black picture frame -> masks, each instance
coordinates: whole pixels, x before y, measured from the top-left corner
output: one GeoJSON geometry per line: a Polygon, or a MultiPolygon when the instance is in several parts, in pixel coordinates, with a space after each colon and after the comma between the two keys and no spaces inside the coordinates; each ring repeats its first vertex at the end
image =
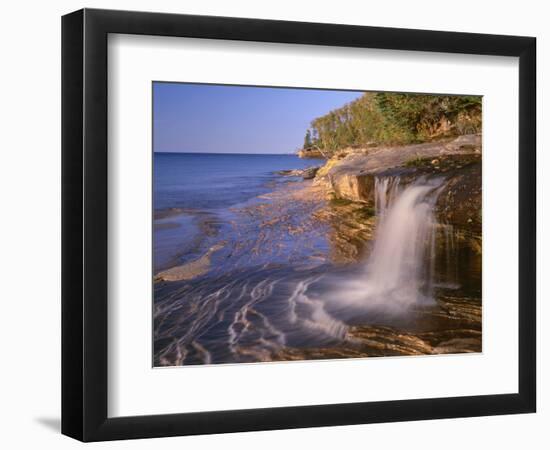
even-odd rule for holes
{"type": "Polygon", "coordinates": [[[536,404],[536,40],[531,37],[462,33],[234,18],[84,9],[62,17],[62,433],[83,441],[92,441],[342,425],[536,412],[536,404]],[[519,57],[519,290],[517,294],[519,311],[519,384],[517,393],[460,397],[306,406],[108,418],[107,413],[108,386],[107,375],[107,253],[107,97],[107,38],[109,33],[167,36],[401,50],[509,56],[519,57]]]}

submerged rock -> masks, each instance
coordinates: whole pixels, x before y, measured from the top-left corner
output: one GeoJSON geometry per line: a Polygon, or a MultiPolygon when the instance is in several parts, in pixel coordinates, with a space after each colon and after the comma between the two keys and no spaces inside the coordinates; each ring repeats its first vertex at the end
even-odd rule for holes
{"type": "Polygon", "coordinates": [[[203,255],[197,259],[181,265],[170,268],[157,274],[154,279],[155,282],[162,281],[172,282],[177,281],[190,280],[206,274],[210,270],[211,256],[216,252],[224,247],[225,243],[221,242],[214,245],[203,255]]]}
{"type": "Polygon", "coordinates": [[[348,329],[344,340],[339,344],[325,347],[303,348],[285,348],[278,351],[272,356],[273,360],[303,360],[356,358],[395,356],[450,354],[482,352],[481,311],[481,299],[473,298],[441,297],[437,305],[429,308],[421,308],[412,312],[408,323],[391,326],[377,324],[352,326],[348,329]]]}

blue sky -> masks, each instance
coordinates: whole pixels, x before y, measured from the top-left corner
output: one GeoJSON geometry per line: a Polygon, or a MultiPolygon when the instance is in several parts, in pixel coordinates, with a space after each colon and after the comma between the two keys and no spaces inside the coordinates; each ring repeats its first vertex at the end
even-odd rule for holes
{"type": "Polygon", "coordinates": [[[290,153],[301,147],[305,133],[312,120],[359,97],[363,93],[356,91],[344,91],[254,87],[154,82],[153,87],[153,100],[154,152],[239,153],[290,153]]]}

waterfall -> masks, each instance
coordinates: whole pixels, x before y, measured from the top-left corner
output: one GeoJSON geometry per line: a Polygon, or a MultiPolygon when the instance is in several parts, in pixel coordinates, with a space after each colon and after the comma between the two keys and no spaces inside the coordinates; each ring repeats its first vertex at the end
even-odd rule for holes
{"type": "Polygon", "coordinates": [[[378,182],[376,196],[384,206],[380,213],[377,235],[372,252],[366,264],[370,294],[389,296],[393,302],[408,305],[430,297],[434,278],[435,244],[435,220],[433,214],[433,208],[442,182],[421,180],[402,189],[399,188],[399,177],[387,182],[378,182]]]}
{"type": "Polygon", "coordinates": [[[414,305],[434,303],[432,292],[435,279],[436,250],[435,245],[436,222],[433,210],[443,184],[443,179],[428,179],[422,178],[410,184],[403,185],[399,177],[382,177],[375,179],[375,207],[378,218],[377,230],[372,250],[361,272],[350,280],[346,280],[331,296],[334,300],[357,306],[381,309],[387,312],[397,312],[414,305]]]}
{"type": "Polygon", "coordinates": [[[400,177],[396,176],[396,177],[375,177],[375,209],[377,216],[381,217],[385,214],[389,203],[393,201],[399,191],[400,181],[400,177]]]}

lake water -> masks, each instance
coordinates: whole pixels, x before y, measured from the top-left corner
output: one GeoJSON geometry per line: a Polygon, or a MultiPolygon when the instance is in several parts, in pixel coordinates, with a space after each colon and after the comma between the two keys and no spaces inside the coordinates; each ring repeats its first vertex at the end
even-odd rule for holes
{"type": "Polygon", "coordinates": [[[155,216],[154,239],[154,265],[155,273],[197,257],[212,243],[210,237],[221,232],[220,228],[228,223],[230,210],[273,190],[277,185],[297,179],[293,177],[282,177],[275,172],[282,170],[305,168],[321,164],[319,160],[302,159],[294,155],[223,154],[171,153],[154,153],[154,206],[155,216]]]}
{"type": "MultiPolygon", "coordinates": [[[[298,177],[282,176],[278,171],[322,165],[322,161],[301,159],[292,155],[198,154],[164,154],[154,155],[154,270],[157,281],[154,286],[154,366],[162,366],[270,361],[274,360],[355,357],[366,354],[378,356],[426,353],[426,343],[434,336],[461,352],[478,349],[480,344],[479,293],[458,296],[457,288],[470,279],[480,288],[480,279],[468,274],[462,281],[459,266],[445,261],[436,265],[430,251],[434,227],[432,210],[438,185],[424,182],[399,189],[392,204],[385,198],[378,220],[381,225],[370,258],[337,265],[331,255],[342,239],[354,239],[353,234],[342,234],[332,221],[358,220],[349,216],[323,219],[331,208],[324,190],[298,177]],[[445,273],[434,297],[432,286],[439,269],[445,273]],[[414,333],[422,338],[411,338],[408,333],[414,333]]],[[[474,267],[467,257],[456,250],[444,254],[474,267]]]]}
{"type": "Polygon", "coordinates": [[[294,155],[223,154],[165,153],[154,153],[154,209],[158,211],[170,208],[220,209],[227,208],[246,201],[270,190],[269,183],[281,179],[275,171],[290,169],[300,169],[321,164],[319,160],[301,159],[294,155]]]}

